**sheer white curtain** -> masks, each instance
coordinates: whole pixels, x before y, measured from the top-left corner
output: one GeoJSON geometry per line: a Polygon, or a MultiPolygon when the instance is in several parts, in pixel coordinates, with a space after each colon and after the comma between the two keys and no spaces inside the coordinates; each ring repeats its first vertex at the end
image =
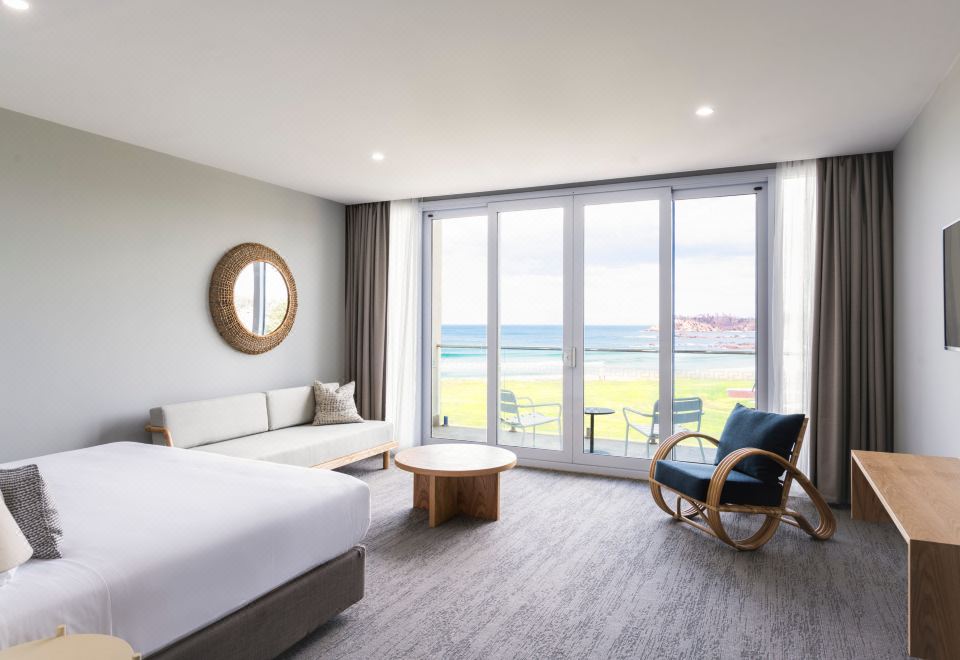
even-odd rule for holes
{"type": "Polygon", "coordinates": [[[421,269],[421,214],[419,202],[415,200],[400,200],[390,202],[390,228],[387,314],[385,419],[394,424],[395,437],[402,448],[419,444],[419,384],[421,269]]]}
{"type": "MultiPolygon", "coordinates": [[[[815,160],[780,163],[776,172],[774,225],[772,234],[771,287],[771,353],[770,357],[771,373],[770,404],[772,411],[810,414],[813,289],[815,257],[817,185],[815,160]]],[[[809,474],[809,444],[806,440],[797,465],[805,474],[809,474]]]]}

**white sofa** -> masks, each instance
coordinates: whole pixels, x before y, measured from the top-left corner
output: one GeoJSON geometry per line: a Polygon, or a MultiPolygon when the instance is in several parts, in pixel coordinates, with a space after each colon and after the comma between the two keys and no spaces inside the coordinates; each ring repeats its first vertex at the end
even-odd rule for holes
{"type": "Polygon", "coordinates": [[[384,470],[389,467],[389,451],[397,447],[391,422],[378,421],[321,426],[312,426],[315,406],[313,388],[305,386],[162,406],[150,410],[150,423],[146,428],[156,444],[299,466],[331,469],[382,453],[384,470]]]}

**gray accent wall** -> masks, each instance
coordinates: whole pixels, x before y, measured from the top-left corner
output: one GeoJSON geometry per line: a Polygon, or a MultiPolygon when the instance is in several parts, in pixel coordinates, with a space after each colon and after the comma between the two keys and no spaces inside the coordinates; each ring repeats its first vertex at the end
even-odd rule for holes
{"type": "Polygon", "coordinates": [[[143,429],[151,406],[311,383],[314,378],[336,382],[342,375],[344,338],[344,209],[343,205],[12,112],[0,110],[0,462],[114,441],[149,441],[143,429]],[[295,276],[300,305],[291,335],[277,348],[260,356],[245,355],[229,347],[218,335],[207,308],[207,289],[214,264],[234,245],[247,241],[264,243],[282,254],[295,276]]]}
{"type": "Polygon", "coordinates": [[[897,451],[929,455],[960,456],[960,352],[944,351],[942,227],[960,218],[960,65],[955,65],[895,150],[895,324],[894,328],[895,392],[895,445],[897,451]]]}

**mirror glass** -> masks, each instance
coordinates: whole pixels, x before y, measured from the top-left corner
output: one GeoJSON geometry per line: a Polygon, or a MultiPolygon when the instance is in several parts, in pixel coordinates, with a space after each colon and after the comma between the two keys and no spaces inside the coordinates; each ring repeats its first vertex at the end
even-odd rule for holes
{"type": "Polygon", "coordinates": [[[265,261],[254,261],[243,268],[234,285],[234,304],[240,323],[251,333],[258,336],[268,335],[276,330],[283,322],[287,314],[289,299],[289,293],[285,279],[273,264],[265,261]]]}

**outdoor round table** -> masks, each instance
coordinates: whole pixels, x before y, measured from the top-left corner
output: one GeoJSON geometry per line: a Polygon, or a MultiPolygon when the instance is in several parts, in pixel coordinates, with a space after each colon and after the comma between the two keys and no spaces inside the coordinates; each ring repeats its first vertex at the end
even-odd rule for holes
{"type": "Polygon", "coordinates": [[[590,446],[590,453],[595,453],[594,448],[594,419],[596,415],[606,415],[615,413],[613,409],[602,407],[584,407],[584,414],[590,416],[590,432],[589,436],[590,446]]]}

